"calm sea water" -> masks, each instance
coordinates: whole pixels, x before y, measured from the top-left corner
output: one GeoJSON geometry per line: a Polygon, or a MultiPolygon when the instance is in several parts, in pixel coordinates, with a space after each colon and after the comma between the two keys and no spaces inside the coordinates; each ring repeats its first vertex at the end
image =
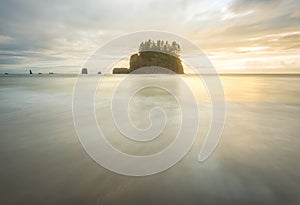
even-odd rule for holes
{"type": "MultiPolygon", "coordinates": [[[[192,76],[187,75],[183,77],[190,86],[195,95],[203,121],[201,123],[197,140],[188,154],[176,165],[162,173],[145,177],[131,177],[115,174],[101,167],[90,158],[81,145],[76,135],[72,117],[72,97],[76,76],[0,76],[0,132],[0,204],[171,204],[300,204],[299,188],[300,184],[300,75],[225,75],[221,77],[225,92],[227,107],[226,123],[220,143],[210,158],[202,164],[197,161],[199,152],[210,123],[211,109],[209,97],[204,85],[192,76]]],[[[165,134],[165,138],[152,143],[148,149],[146,144],[135,144],[120,138],[110,123],[110,109],[109,98],[115,87],[125,76],[109,76],[105,78],[103,91],[98,93],[96,99],[96,113],[98,117],[107,118],[107,127],[111,137],[109,141],[125,153],[144,155],[159,151],[172,141],[177,124],[176,111],[173,98],[158,90],[145,90],[135,97],[130,113],[137,126],[145,127],[145,108],[161,104],[171,116],[172,123],[165,134]]],[[[172,77],[164,75],[144,76],[138,74],[132,82],[133,87],[142,85],[145,80],[149,81],[162,80],[166,83],[174,83],[172,77]]]]}

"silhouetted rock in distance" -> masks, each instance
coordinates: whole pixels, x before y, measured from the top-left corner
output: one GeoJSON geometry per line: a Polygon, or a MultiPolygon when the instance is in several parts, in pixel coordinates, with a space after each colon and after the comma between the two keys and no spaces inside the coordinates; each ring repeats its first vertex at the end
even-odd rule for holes
{"type": "Polygon", "coordinates": [[[127,74],[128,73],[128,69],[126,68],[114,68],[113,70],[113,74],[127,74]]]}
{"type": "Polygon", "coordinates": [[[81,73],[84,74],[88,74],[88,72],[87,68],[82,68],[82,69],[81,73]]]}

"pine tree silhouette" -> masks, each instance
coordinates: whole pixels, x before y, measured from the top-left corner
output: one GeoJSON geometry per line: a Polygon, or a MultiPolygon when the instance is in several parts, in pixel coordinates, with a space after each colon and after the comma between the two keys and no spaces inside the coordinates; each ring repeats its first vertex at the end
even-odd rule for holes
{"type": "Polygon", "coordinates": [[[168,41],[164,42],[163,40],[157,40],[156,42],[150,39],[149,40],[141,43],[139,47],[139,52],[145,52],[149,51],[162,52],[177,56],[179,56],[180,50],[181,50],[180,46],[177,42],[173,41],[170,45],[168,41]]]}

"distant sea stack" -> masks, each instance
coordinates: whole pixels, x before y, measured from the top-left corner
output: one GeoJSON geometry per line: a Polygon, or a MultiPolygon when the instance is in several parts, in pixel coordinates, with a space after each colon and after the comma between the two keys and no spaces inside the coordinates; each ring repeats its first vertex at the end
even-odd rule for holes
{"type": "Polygon", "coordinates": [[[31,69],[30,68],[29,73],[30,75],[33,74],[31,69]]]}
{"type": "Polygon", "coordinates": [[[175,41],[170,44],[166,40],[166,42],[159,40],[156,42],[150,40],[141,43],[139,49],[139,53],[133,54],[130,58],[130,65],[129,69],[125,68],[113,68],[113,74],[127,74],[132,73],[149,74],[172,73],[180,74],[184,74],[184,70],[181,61],[179,57],[180,47],[175,41]],[[160,69],[159,67],[164,68],[166,69],[160,69]]]}
{"type": "Polygon", "coordinates": [[[87,68],[82,68],[81,73],[82,74],[88,74],[88,72],[87,68]]]}
{"type": "Polygon", "coordinates": [[[127,74],[128,72],[128,68],[114,68],[113,70],[113,74],[127,74]]]}

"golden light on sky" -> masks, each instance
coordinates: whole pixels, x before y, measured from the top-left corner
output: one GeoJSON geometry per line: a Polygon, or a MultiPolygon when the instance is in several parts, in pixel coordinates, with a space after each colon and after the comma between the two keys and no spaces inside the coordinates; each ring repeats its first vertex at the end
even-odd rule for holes
{"type": "Polygon", "coordinates": [[[26,72],[29,67],[42,72],[54,71],[65,73],[70,73],[78,71],[88,57],[96,51],[100,46],[113,39],[128,33],[146,30],[156,30],[174,33],[187,39],[199,46],[210,59],[218,71],[223,72],[237,71],[256,72],[300,72],[300,62],[300,22],[299,1],[295,0],[282,1],[278,0],[190,0],[160,1],[156,0],[134,1],[115,1],[99,0],[82,1],[76,0],[71,3],[66,1],[49,1],[45,2],[13,0],[2,0],[0,11],[0,66],[1,72],[26,72]],[[129,13],[126,8],[131,8],[129,13]]]}

